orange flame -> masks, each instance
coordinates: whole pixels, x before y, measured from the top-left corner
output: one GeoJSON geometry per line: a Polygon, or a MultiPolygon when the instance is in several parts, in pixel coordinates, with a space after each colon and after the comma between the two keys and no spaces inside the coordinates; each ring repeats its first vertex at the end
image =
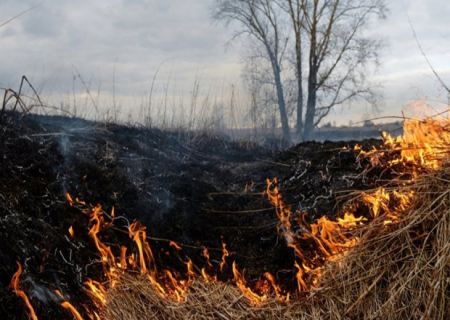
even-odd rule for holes
{"type": "Polygon", "coordinates": [[[142,225],[139,221],[138,221],[130,225],[129,230],[129,235],[138,246],[139,256],[140,269],[142,273],[146,273],[148,271],[147,267],[147,263],[150,264],[150,272],[152,275],[156,275],[157,271],[152,250],[151,249],[146,240],[146,230],[145,232],[146,227],[142,225]]]}
{"type": "Polygon", "coordinates": [[[394,138],[389,134],[384,131],[382,134],[384,141],[383,146],[384,150],[379,150],[375,147],[370,151],[361,151],[360,155],[369,158],[373,166],[380,165],[384,165],[380,162],[387,152],[400,152],[399,156],[387,161],[385,165],[390,166],[398,164],[402,164],[406,167],[413,166],[413,174],[417,174],[417,168],[420,167],[428,169],[437,169],[444,158],[448,157],[448,148],[450,141],[450,119],[435,119],[427,118],[423,120],[410,119],[404,120],[403,135],[394,138]]]}
{"type": "Polygon", "coordinates": [[[100,283],[97,281],[88,278],[86,282],[84,283],[90,290],[88,291],[95,299],[97,301],[101,304],[99,306],[106,305],[106,297],[107,291],[105,287],[100,283]]]}
{"type": "Polygon", "coordinates": [[[226,250],[226,245],[223,241],[222,239],[222,249],[223,253],[222,257],[222,261],[220,265],[220,269],[222,272],[226,264],[226,257],[230,256],[229,255],[229,253],[227,249],[226,250]]]}
{"type": "Polygon", "coordinates": [[[67,192],[66,195],[66,199],[71,207],[72,205],[73,207],[74,202],[70,194],[67,192]]]}
{"type": "Polygon", "coordinates": [[[210,267],[211,269],[212,265],[210,261],[210,257],[208,251],[206,247],[204,247],[202,252],[204,257],[206,258],[206,262],[209,268],[210,267]]]}
{"type": "Polygon", "coordinates": [[[244,275],[245,269],[241,274],[238,270],[235,262],[233,262],[232,267],[233,272],[234,276],[234,281],[243,294],[254,304],[256,305],[260,305],[264,303],[267,299],[267,298],[266,294],[261,296],[254,292],[247,286],[247,282],[244,275]]]}
{"type": "MultiPolygon", "coordinates": [[[[206,267],[201,268],[201,272],[202,276],[207,283],[213,282],[217,281],[217,276],[212,276],[208,274],[206,267]]],[[[212,268],[213,266],[210,261],[210,257],[208,251],[206,247],[204,247],[202,251],[203,256],[206,258],[206,263],[208,268],[212,268]]]]}
{"type": "Polygon", "coordinates": [[[121,246],[121,251],[120,262],[117,264],[119,268],[124,269],[124,270],[127,269],[127,262],[126,255],[127,247],[123,246],[121,246]]]}
{"type": "Polygon", "coordinates": [[[171,242],[170,240],[169,245],[179,251],[183,249],[176,243],[177,242],[172,241],[171,242]]]}
{"type": "Polygon", "coordinates": [[[17,261],[18,269],[16,273],[13,276],[9,285],[9,288],[11,288],[15,290],[16,294],[20,296],[24,301],[29,311],[29,315],[31,319],[36,320],[38,319],[35,312],[33,307],[30,302],[25,292],[18,287],[19,281],[19,276],[20,276],[22,272],[22,268],[21,264],[17,261]]]}
{"type": "Polygon", "coordinates": [[[72,314],[76,320],[83,320],[82,316],[80,314],[69,302],[65,301],[66,302],[62,302],[61,305],[63,307],[66,309],[70,310],[72,314]]]}
{"type": "Polygon", "coordinates": [[[73,226],[70,226],[68,230],[70,235],[71,235],[72,239],[74,236],[73,226]]]}
{"type": "MultiPolygon", "coordinates": [[[[84,212],[90,214],[90,223],[93,225],[88,234],[94,241],[101,258],[101,259],[106,269],[106,266],[115,266],[115,257],[111,250],[109,246],[106,245],[101,242],[97,235],[104,227],[107,223],[105,223],[101,205],[98,205],[91,210],[84,212]]],[[[112,278],[111,273],[105,270],[105,274],[112,278]]]]}
{"type": "Polygon", "coordinates": [[[289,300],[289,292],[286,296],[282,294],[282,291],[280,287],[276,282],[276,281],[274,277],[271,273],[267,272],[265,274],[264,272],[264,277],[269,281],[273,289],[278,300],[282,302],[288,302],[289,300]]]}
{"type": "Polygon", "coordinates": [[[66,300],[59,290],[55,290],[55,293],[64,300],[61,304],[62,307],[70,311],[75,319],[78,320],[83,320],[82,316],[80,314],[72,304],[71,305],[68,301],[64,301],[66,300]]]}
{"type": "Polygon", "coordinates": [[[298,211],[295,216],[301,233],[294,233],[291,221],[293,218],[290,207],[285,205],[279,192],[276,177],[273,181],[267,180],[267,187],[266,192],[271,203],[275,206],[277,215],[280,221],[278,229],[285,239],[289,247],[293,248],[298,258],[304,262],[301,264],[295,262],[294,266],[297,270],[297,284],[299,292],[307,291],[316,283],[321,275],[321,270],[325,261],[331,261],[336,259],[351,247],[355,245],[358,240],[357,238],[351,239],[344,235],[345,232],[357,226],[367,219],[360,217],[355,217],[351,212],[346,212],[343,217],[333,221],[324,216],[318,219],[316,223],[308,225],[305,221],[304,217],[305,213],[300,214],[298,211]],[[315,242],[317,253],[307,255],[302,250],[300,244],[307,240],[315,242]],[[296,218],[300,215],[301,219],[296,218]]]}

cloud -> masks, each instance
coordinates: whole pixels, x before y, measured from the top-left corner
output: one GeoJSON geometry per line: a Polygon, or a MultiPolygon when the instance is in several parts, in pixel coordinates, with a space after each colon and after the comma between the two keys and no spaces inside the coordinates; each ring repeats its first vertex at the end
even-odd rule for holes
{"type": "MultiPolygon", "coordinates": [[[[66,1],[47,0],[43,6],[29,13],[20,20],[20,28],[10,28],[7,33],[2,29],[1,42],[10,34],[19,33],[18,37],[6,44],[11,50],[10,57],[20,65],[24,72],[29,72],[44,62],[47,68],[60,70],[62,65],[67,71],[73,65],[87,73],[107,68],[111,73],[117,59],[117,69],[129,68],[129,74],[136,72],[144,73],[147,78],[163,60],[174,57],[180,61],[198,63],[203,62],[220,63],[220,56],[224,57],[223,43],[226,35],[218,28],[211,27],[206,1],[185,0],[159,1],[93,1],[81,0],[76,2],[66,1]],[[35,53],[26,59],[23,52],[35,53]],[[145,63],[146,67],[139,69],[145,63]],[[221,32],[221,36],[216,35],[221,32]]],[[[24,7],[15,5],[16,12],[24,7]]],[[[26,4],[33,5],[32,0],[26,4]]]]}
{"type": "Polygon", "coordinates": [[[0,36],[5,38],[12,37],[16,36],[18,32],[15,28],[7,26],[4,28],[0,34],[0,36]]]}
{"type": "MultiPolygon", "coordinates": [[[[27,13],[0,29],[0,45],[4,62],[0,70],[0,87],[15,86],[23,74],[27,75],[37,87],[43,86],[43,94],[55,101],[64,100],[74,88],[80,92],[84,90],[75,68],[92,87],[100,87],[104,98],[110,96],[114,88],[117,99],[141,101],[147,95],[156,71],[160,68],[156,82],[158,90],[164,91],[169,76],[175,83],[171,84],[171,92],[190,91],[196,78],[200,77],[206,91],[208,86],[218,87],[240,81],[239,44],[226,50],[224,45],[232,35],[232,31],[212,23],[208,9],[214,0],[77,0],[46,0],[42,6],[27,13]]],[[[385,85],[386,106],[385,112],[400,112],[403,101],[408,101],[420,95],[439,95],[439,88],[417,45],[407,18],[407,12],[425,51],[430,61],[446,82],[450,84],[450,63],[448,57],[450,50],[450,30],[447,26],[450,13],[450,5],[443,4],[442,0],[405,0],[388,2],[391,13],[386,19],[373,25],[372,32],[387,37],[390,45],[382,54],[382,65],[376,76],[371,78],[385,85]]],[[[1,0],[0,5],[0,23],[37,4],[41,0],[1,0]]]]}
{"type": "Polygon", "coordinates": [[[22,29],[23,33],[31,39],[41,38],[56,38],[60,36],[65,27],[65,20],[63,12],[57,8],[54,9],[46,7],[39,7],[34,10],[33,14],[25,14],[21,20],[22,29]]]}

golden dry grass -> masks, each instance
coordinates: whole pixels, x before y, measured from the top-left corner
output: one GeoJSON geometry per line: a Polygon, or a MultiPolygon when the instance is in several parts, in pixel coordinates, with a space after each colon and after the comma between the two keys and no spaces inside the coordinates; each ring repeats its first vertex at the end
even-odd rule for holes
{"type": "Polygon", "coordinates": [[[324,303],[325,310],[330,311],[334,319],[450,319],[450,165],[419,179],[412,187],[416,193],[412,206],[400,213],[400,222],[394,225],[384,226],[380,217],[363,229],[361,243],[339,262],[338,266],[329,265],[324,275],[322,285],[318,293],[324,303]]]}

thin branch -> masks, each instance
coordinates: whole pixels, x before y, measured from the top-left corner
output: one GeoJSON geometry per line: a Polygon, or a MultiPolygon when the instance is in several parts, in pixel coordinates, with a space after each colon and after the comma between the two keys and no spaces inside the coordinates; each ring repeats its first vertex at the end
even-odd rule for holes
{"type": "Polygon", "coordinates": [[[15,16],[11,18],[5,22],[1,24],[0,23],[0,28],[12,21],[16,19],[26,13],[39,7],[45,3],[45,1],[43,1],[43,2],[24,11],[23,11],[15,16]]]}
{"type": "Polygon", "coordinates": [[[414,28],[412,22],[408,13],[405,8],[405,11],[415,40],[420,50],[428,65],[436,77],[439,82],[446,91],[450,94],[450,90],[449,88],[442,79],[436,71],[430,62],[422,47],[414,28]]]}

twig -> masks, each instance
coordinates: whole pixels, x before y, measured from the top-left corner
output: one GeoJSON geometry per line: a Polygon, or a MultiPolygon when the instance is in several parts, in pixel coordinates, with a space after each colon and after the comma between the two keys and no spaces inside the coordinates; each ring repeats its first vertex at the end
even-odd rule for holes
{"type": "Polygon", "coordinates": [[[0,28],[12,21],[24,14],[28,12],[37,8],[45,3],[45,1],[43,1],[43,2],[24,11],[23,11],[15,16],[11,18],[5,22],[1,24],[0,23],[0,28]]]}
{"type": "Polygon", "coordinates": [[[414,28],[414,27],[410,18],[406,10],[405,10],[411,29],[413,33],[414,38],[420,50],[428,65],[429,66],[439,82],[446,91],[450,94],[450,90],[449,88],[442,79],[436,71],[430,62],[422,47],[414,28]]]}
{"type": "Polygon", "coordinates": [[[88,87],[83,78],[78,70],[74,65],[73,67],[78,74],[78,76],[80,79],[91,101],[92,102],[98,117],[98,107],[93,98],[90,91],[90,86],[88,87]]]}

